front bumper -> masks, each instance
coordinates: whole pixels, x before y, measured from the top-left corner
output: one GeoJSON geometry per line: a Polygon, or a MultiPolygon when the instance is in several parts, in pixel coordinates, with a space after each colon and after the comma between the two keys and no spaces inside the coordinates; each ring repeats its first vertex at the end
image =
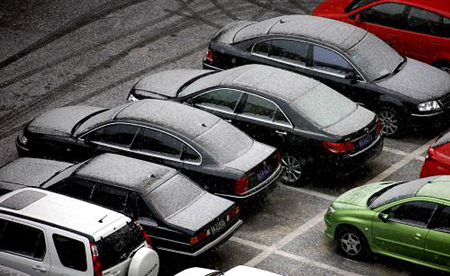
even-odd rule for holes
{"type": "Polygon", "coordinates": [[[450,118],[450,111],[448,110],[443,110],[445,111],[440,111],[435,113],[425,114],[410,114],[409,122],[412,127],[415,128],[423,128],[425,129],[436,128],[440,127],[446,123],[447,123],[450,118]]]}

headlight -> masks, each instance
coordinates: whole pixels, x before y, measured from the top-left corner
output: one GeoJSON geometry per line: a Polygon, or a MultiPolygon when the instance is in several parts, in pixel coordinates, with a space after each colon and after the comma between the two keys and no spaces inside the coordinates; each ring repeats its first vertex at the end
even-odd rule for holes
{"type": "Polygon", "coordinates": [[[26,138],[23,132],[22,131],[19,135],[18,140],[20,144],[25,145],[27,144],[28,140],[27,136],[26,138]]]}
{"type": "Polygon", "coordinates": [[[436,110],[440,110],[441,108],[437,101],[430,101],[426,102],[418,104],[418,107],[419,111],[424,112],[436,110]]]}
{"type": "Polygon", "coordinates": [[[128,99],[126,99],[130,102],[135,102],[140,100],[133,95],[134,94],[129,94],[128,99]]]}
{"type": "Polygon", "coordinates": [[[335,212],[335,210],[332,206],[328,206],[330,207],[328,208],[326,214],[329,215],[335,212]]]}

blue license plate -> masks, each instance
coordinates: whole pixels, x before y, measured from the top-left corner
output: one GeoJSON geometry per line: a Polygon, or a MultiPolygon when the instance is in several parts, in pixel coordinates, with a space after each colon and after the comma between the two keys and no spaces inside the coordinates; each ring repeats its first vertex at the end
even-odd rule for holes
{"type": "Polygon", "coordinates": [[[257,175],[258,179],[258,180],[262,180],[262,179],[266,178],[266,176],[270,174],[272,170],[272,169],[270,165],[268,165],[265,167],[260,171],[259,171],[257,175]]]}
{"type": "Polygon", "coordinates": [[[359,146],[361,149],[364,148],[370,144],[371,144],[372,140],[372,134],[369,134],[359,140],[359,146]]]}

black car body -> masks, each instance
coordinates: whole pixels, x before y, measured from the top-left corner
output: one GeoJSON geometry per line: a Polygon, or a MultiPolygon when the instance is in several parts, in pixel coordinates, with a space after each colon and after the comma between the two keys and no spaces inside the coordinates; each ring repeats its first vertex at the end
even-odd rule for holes
{"type": "Polygon", "coordinates": [[[257,142],[241,131],[218,117],[206,112],[179,103],[156,100],[149,100],[120,106],[109,110],[97,107],[77,106],[59,108],[48,112],[32,120],[18,137],[16,144],[20,156],[43,157],[72,161],[83,161],[101,153],[107,152],[125,155],[157,163],[178,169],[211,193],[237,200],[246,200],[270,191],[281,172],[280,158],[275,148],[257,142]]]}
{"type": "Polygon", "coordinates": [[[264,64],[296,72],[313,78],[331,87],[351,99],[378,113],[383,123],[383,132],[388,136],[400,136],[410,123],[417,127],[429,126],[431,124],[442,124],[448,116],[450,105],[450,78],[448,74],[431,66],[415,60],[401,56],[387,44],[372,34],[362,29],[343,22],[312,16],[292,15],[278,17],[259,22],[238,21],[229,24],[219,31],[211,40],[207,54],[203,61],[204,68],[215,69],[226,69],[251,63],[264,64]]]}
{"type": "Polygon", "coordinates": [[[137,100],[145,98],[164,98],[182,102],[215,114],[234,124],[257,140],[281,149],[285,168],[281,178],[287,182],[295,182],[301,178],[305,167],[315,165],[314,171],[320,166],[325,169],[336,168],[341,172],[349,172],[362,165],[379,154],[382,148],[383,140],[380,134],[381,126],[374,113],[358,105],[325,85],[310,78],[272,67],[260,65],[245,65],[237,68],[221,71],[190,69],[166,71],[147,76],[137,83],[131,91],[128,100],[137,100]]]}
{"type": "Polygon", "coordinates": [[[195,257],[209,250],[226,241],[238,228],[243,223],[239,218],[239,206],[229,200],[210,194],[175,169],[123,156],[111,154],[103,154],[82,163],[76,164],[50,160],[33,158],[20,158],[0,168],[0,188],[2,193],[28,186],[40,187],[86,201],[123,213],[139,222],[151,239],[153,245],[157,250],[170,252],[195,257]]]}

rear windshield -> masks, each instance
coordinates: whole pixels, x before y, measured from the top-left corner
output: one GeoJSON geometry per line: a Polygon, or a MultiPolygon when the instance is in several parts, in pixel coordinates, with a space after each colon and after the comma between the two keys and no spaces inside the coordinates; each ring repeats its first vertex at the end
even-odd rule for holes
{"type": "Polygon", "coordinates": [[[148,197],[150,201],[160,215],[164,218],[168,218],[179,211],[183,209],[189,205],[198,198],[205,193],[202,189],[186,177],[180,174],[176,174],[171,178],[167,181],[153,190],[149,193],[148,197]]]}
{"type": "Polygon", "coordinates": [[[390,186],[382,190],[375,194],[370,198],[368,202],[370,208],[373,209],[391,202],[415,196],[420,188],[427,184],[427,180],[420,179],[413,181],[404,183],[400,183],[396,185],[390,186]]]}
{"type": "Polygon", "coordinates": [[[128,259],[131,253],[135,250],[142,244],[145,242],[145,238],[140,229],[137,225],[132,222],[130,222],[118,230],[106,237],[102,238],[96,242],[102,269],[102,270],[106,270],[128,259]]]}
{"type": "Polygon", "coordinates": [[[210,129],[194,139],[197,143],[213,156],[219,163],[225,164],[234,160],[245,154],[253,145],[253,139],[243,132],[230,124],[222,120],[221,120],[210,129]]]}
{"type": "Polygon", "coordinates": [[[356,110],[357,106],[354,102],[330,88],[324,85],[320,85],[315,88],[307,92],[295,100],[290,104],[293,109],[310,119],[314,123],[322,128],[326,128],[333,125],[348,116],[356,110]]]}

